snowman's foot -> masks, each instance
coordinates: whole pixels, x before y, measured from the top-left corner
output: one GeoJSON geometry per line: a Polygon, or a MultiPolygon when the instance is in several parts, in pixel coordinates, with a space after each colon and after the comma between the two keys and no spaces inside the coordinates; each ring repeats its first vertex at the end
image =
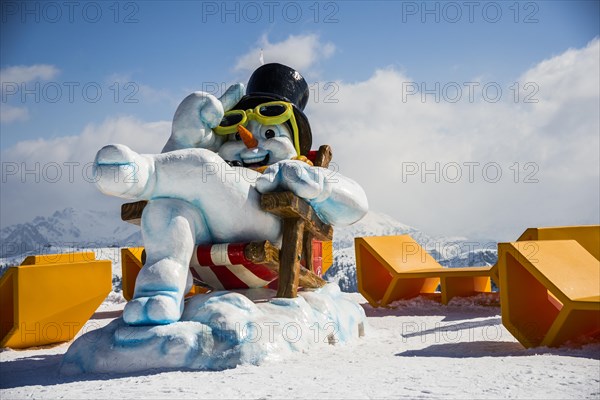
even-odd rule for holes
{"type": "Polygon", "coordinates": [[[114,145],[108,145],[99,150],[96,156],[94,164],[94,174],[98,188],[105,194],[112,195],[129,199],[134,199],[143,193],[153,169],[153,164],[150,159],[135,152],[125,145],[116,144],[114,145]]]}
{"type": "Polygon", "coordinates": [[[123,318],[126,323],[130,325],[162,325],[171,323],[179,320],[183,311],[183,302],[177,292],[160,292],[152,296],[145,297],[141,297],[131,300],[125,307],[123,313],[123,318]]]}

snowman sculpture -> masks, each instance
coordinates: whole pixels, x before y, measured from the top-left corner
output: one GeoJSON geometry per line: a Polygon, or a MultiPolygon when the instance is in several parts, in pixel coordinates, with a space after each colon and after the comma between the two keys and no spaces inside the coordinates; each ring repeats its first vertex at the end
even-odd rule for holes
{"type": "Polygon", "coordinates": [[[260,209],[261,193],[284,190],[292,192],[309,203],[324,222],[336,226],[354,223],[366,214],[368,205],[364,191],[356,182],[330,170],[313,166],[305,161],[312,144],[311,128],[303,110],[308,100],[309,87],[299,72],[280,64],[267,64],[258,68],[249,79],[245,96],[243,84],[232,85],[219,99],[205,92],[193,92],[181,102],[174,116],[171,135],[161,154],[138,154],[126,146],[118,144],[105,146],[96,155],[94,167],[98,187],[103,193],[131,200],[149,200],[141,219],[142,236],[146,252],[146,261],[136,280],[134,297],[124,308],[123,319],[130,325],[168,324],[179,320],[184,308],[183,298],[194,282],[188,267],[195,247],[200,244],[266,240],[281,244],[282,220],[260,209]]]}

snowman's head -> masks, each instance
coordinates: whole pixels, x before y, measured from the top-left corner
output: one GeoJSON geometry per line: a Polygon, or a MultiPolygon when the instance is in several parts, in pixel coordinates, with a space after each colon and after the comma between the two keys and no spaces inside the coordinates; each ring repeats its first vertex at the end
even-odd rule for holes
{"type": "Polygon", "coordinates": [[[255,168],[275,163],[279,161],[289,159],[300,154],[298,126],[294,114],[292,105],[288,102],[280,101],[272,101],[258,105],[254,109],[244,110],[233,110],[226,112],[219,126],[213,129],[215,133],[229,138],[219,147],[218,154],[224,159],[230,161],[239,161],[246,167],[255,168]]]}

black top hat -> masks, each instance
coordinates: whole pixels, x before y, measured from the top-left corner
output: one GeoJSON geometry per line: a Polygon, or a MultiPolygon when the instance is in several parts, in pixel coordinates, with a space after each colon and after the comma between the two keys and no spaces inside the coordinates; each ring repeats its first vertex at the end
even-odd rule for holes
{"type": "Polygon", "coordinates": [[[262,103],[279,100],[288,102],[292,104],[295,118],[298,126],[299,134],[299,146],[301,155],[306,155],[310,151],[312,143],[312,135],[310,126],[307,118],[303,112],[309,97],[309,88],[304,78],[295,70],[287,66],[276,63],[272,63],[263,65],[254,71],[249,79],[246,89],[246,94],[236,105],[233,109],[239,109],[244,110],[251,109],[262,103]]]}

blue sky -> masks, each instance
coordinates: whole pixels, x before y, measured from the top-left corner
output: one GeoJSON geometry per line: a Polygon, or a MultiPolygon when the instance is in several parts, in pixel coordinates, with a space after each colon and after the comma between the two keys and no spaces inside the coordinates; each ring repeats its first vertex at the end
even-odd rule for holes
{"type": "MultiPolygon", "coordinates": [[[[273,2],[200,2],[188,1],[92,2],[88,7],[84,1],[71,9],[63,2],[52,2],[52,7],[40,2],[4,2],[3,7],[1,45],[1,67],[41,64],[53,65],[60,71],[52,81],[59,83],[62,93],[57,104],[43,100],[56,98],[54,86],[46,86],[47,97],[40,88],[42,98],[37,105],[33,94],[25,98],[32,115],[26,122],[2,127],[2,149],[24,138],[55,136],[77,133],[87,122],[99,122],[108,115],[120,113],[165,119],[170,119],[174,111],[172,102],[206,82],[227,82],[248,76],[233,70],[237,57],[245,53],[265,34],[272,43],[284,40],[290,35],[317,33],[321,40],[335,44],[335,54],[319,63],[319,80],[357,81],[367,79],[376,68],[392,66],[403,70],[416,81],[462,81],[481,76],[498,81],[509,81],[535,63],[573,47],[581,47],[598,35],[598,1],[486,2],[394,2],[273,2]],[[124,103],[128,94],[132,100],[141,100],[140,96],[133,95],[135,87],[120,85],[116,103],[116,76],[170,94],[152,104],[124,103]],[[82,86],[90,82],[99,84],[103,95],[97,103],[86,102],[82,86]],[[81,85],[73,88],[73,103],[69,102],[66,82],[76,82],[81,85]]],[[[4,98],[11,104],[22,100],[20,91],[4,98]]],[[[95,87],[87,87],[89,98],[96,98],[95,87]]]]}
{"type": "MultiPolygon", "coordinates": [[[[599,34],[599,1],[419,2],[396,1],[290,2],[197,2],[191,1],[79,2],[71,8],[66,2],[2,2],[2,25],[0,39],[0,67],[2,71],[2,117],[0,141],[3,162],[16,162],[20,149],[32,140],[52,141],[67,137],[79,137],[113,119],[132,118],[141,124],[170,121],[178,103],[191,91],[224,86],[233,81],[246,81],[252,70],[252,59],[258,66],[259,48],[265,48],[265,62],[297,60],[301,71],[320,93],[320,101],[310,103],[308,110],[317,114],[316,126],[326,126],[322,110],[339,110],[354,101],[340,91],[337,108],[323,105],[323,100],[329,93],[323,85],[331,81],[351,94],[353,88],[375,82],[377,71],[390,70],[406,81],[432,87],[440,83],[493,82],[503,88],[505,96],[511,93],[511,86],[545,60],[563,55],[571,49],[585,49],[599,34]],[[24,87],[34,93],[23,96],[24,87]],[[69,100],[69,87],[74,89],[69,100]]],[[[393,203],[377,200],[382,194],[373,191],[371,204],[403,221],[442,234],[456,233],[496,236],[490,225],[458,227],[457,221],[437,230],[434,221],[423,223],[425,210],[403,214],[395,211],[393,203]]],[[[9,209],[3,197],[2,226],[35,216],[9,209]]],[[[405,118],[394,123],[398,130],[390,133],[395,139],[416,135],[405,128],[413,123],[405,118]]],[[[594,223],[598,213],[592,212],[584,215],[573,215],[570,221],[594,223]]],[[[459,134],[460,128],[439,128],[450,136],[459,134]]],[[[342,138],[332,137],[333,143],[345,150],[342,138]]],[[[59,200],[52,207],[70,206],[69,200],[59,200]]],[[[540,96],[550,93],[553,87],[540,87],[540,96]]],[[[515,224],[505,232],[515,233],[521,228],[515,224]]],[[[508,160],[505,169],[513,162],[528,162],[524,159],[508,160]]],[[[542,214],[530,223],[545,222],[542,214]]],[[[414,162],[422,162],[415,150],[414,162]]],[[[548,223],[564,221],[548,217],[548,223]]],[[[157,143],[155,151],[159,151],[163,143],[157,143]]],[[[429,186],[424,183],[415,193],[429,186]]],[[[350,163],[341,166],[352,170],[350,163]]],[[[443,184],[435,187],[442,192],[443,184]]],[[[597,196],[586,198],[594,202],[597,196]]],[[[377,107],[371,102],[366,107],[377,107]]]]}

